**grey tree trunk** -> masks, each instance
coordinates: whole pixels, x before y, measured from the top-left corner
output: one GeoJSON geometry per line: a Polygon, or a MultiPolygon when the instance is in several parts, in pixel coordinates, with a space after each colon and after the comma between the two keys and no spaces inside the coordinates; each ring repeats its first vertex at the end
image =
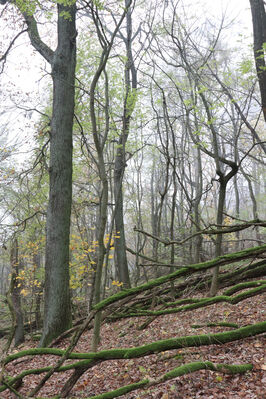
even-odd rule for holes
{"type": "Polygon", "coordinates": [[[124,225],[123,197],[122,186],[122,182],[124,173],[125,165],[124,157],[122,152],[124,152],[122,148],[118,148],[116,157],[115,161],[114,182],[115,204],[116,202],[115,211],[115,226],[116,232],[119,237],[116,241],[115,248],[115,257],[117,266],[118,278],[120,282],[123,282],[123,287],[128,288],[130,287],[130,282],[126,250],[125,232],[124,225]]]}
{"type": "MultiPolygon", "coordinates": [[[[11,281],[10,285],[11,289],[11,295],[14,314],[15,323],[14,340],[14,345],[17,346],[24,342],[24,322],[23,313],[21,305],[21,290],[18,285],[19,281],[17,277],[19,273],[20,264],[18,256],[18,242],[15,238],[12,243],[10,259],[11,263],[11,281]]],[[[12,311],[12,309],[9,310],[12,311]]]]}
{"type": "MultiPolygon", "coordinates": [[[[195,192],[195,199],[193,202],[193,216],[195,224],[195,231],[199,231],[200,229],[201,218],[200,217],[200,203],[202,196],[203,186],[201,153],[200,148],[197,147],[194,151],[195,151],[196,162],[195,163],[195,183],[196,187],[195,192]]],[[[200,259],[202,247],[202,236],[198,235],[193,241],[193,262],[198,263],[200,262],[200,259]]]]}
{"type": "MultiPolygon", "coordinates": [[[[254,220],[259,218],[257,202],[256,197],[254,193],[254,191],[251,180],[247,173],[244,172],[243,167],[241,170],[243,175],[246,180],[247,181],[249,190],[250,198],[252,202],[252,216],[254,220]]],[[[257,226],[254,228],[255,232],[255,236],[259,246],[263,244],[263,240],[261,240],[261,239],[258,226],[257,226]]]]}
{"type": "MultiPolygon", "coordinates": [[[[25,11],[22,3],[16,2],[16,6],[22,14],[26,23],[29,37],[32,45],[46,60],[51,65],[53,84],[53,105],[50,138],[50,163],[49,174],[50,180],[49,201],[47,213],[45,281],[44,327],[40,346],[46,346],[56,337],[71,326],[71,316],[69,282],[69,241],[72,195],[72,135],[74,111],[74,97],[75,91],[74,87],[76,59],[76,6],[74,1],[57,3],[58,20],[57,25],[57,36],[58,44],[55,52],[42,41],[34,15],[25,11]]],[[[0,0],[1,5],[6,3],[10,0],[0,0]]]]}
{"type": "MultiPolygon", "coordinates": [[[[235,201],[235,217],[238,218],[239,218],[240,214],[240,198],[239,191],[238,187],[237,176],[234,176],[233,185],[234,183],[235,201]]],[[[236,232],[235,235],[236,238],[235,249],[236,252],[242,249],[241,248],[241,247],[239,239],[240,239],[240,232],[236,232]]]]}
{"type": "MultiPolygon", "coordinates": [[[[98,240],[97,262],[95,282],[95,293],[94,295],[95,303],[99,302],[101,298],[101,291],[102,273],[106,250],[104,242],[104,237],[106,228],[107,218],[108,194],[108,178],[105,165],[104,154],[104,148],[109,130],[109,113],[106,111],[105,122],[105,134],[103,139],[99,133],[97,122],[95,106],[95,93],[99,79],[104,72],[105,76],[106,82],[105,88],[106,92],[106,108],[108,108],[109,100],[109,96],[107,80],[108,78],[105,72],[105,67],[109,57],[110,52],[112,48],[114,40],[127,12],[127,7],[126,7],[108,43],[106,42],[103,48],[99,64],[91,83],[90,90],[90,114],[92,129],[92,133],[95,147],[97,154],[97,167],[101,183],[100,206],[99,217],[98,240]]],[[[101,312],[98,312],[95,317],[92,344],[93,351],[96,351],[100,338],[101,312]]],[[[101,23],[95,13],[94,15],[98,33],[99,35],[101,23]]],[[[131,0],[126,5],[130,8],[131,0]]],[[[102,38],[101,33],[100,36],[102,38]]]]}
{"type": "Polygon", "coordinates": [[[123,125],[115,158],[114,179],[115,209],[115,229],[120,238],[116,240],[115,251],[115,256],[117,267],[119,281],[123,282],[123,286],[126,288],[130,288],[130,281],[127,258],[126,251],[125,231],[124,226],[123,195],[122,185],[124,173],[126,165],[126,154],[125,147],[129,133],[131,116],[134,110],[136,97],[137,79],[131,47],[132,43],[132,11],[130,6],[127,11],[126,20],[126,37],[122,36],[126,46],[127,57],[127,61],[125,65],[125,79],[126,93],[124,101],[123,118],[123,125]]]}
{"type": "Polygon", "coordinates": [[[72,136],[74,109],[74,87],[76,56],[76,45],[75,40],[76,36],[75,19],[76,10],[75,5],[68,7],[58,4],[58,45],[51,64],[52,68],[53,88],[53,105],[50,140],[50,164],[49,173],[50,179],[49,202],[47,213],[46,249],[45,272],[45,289],[44,326],[40,346],[45,346],[61,333],[69,328],[72,322],[71,317],[69,282],[69,241],[72,195],[72,136]],[[61,11],[70,13],[71,19],[60,15],[61,11]]]}
{"type": "Polygon", "coordinates": [[[262,0],[250,0],[251,11],[252,15],[253,30],[254,40],[254,54],[255,62],[259,84],[260,91],[261,95],[261,101],[262,109],[265,121],[266,121],[266,79],[265,60],[264,55],[263,46],[266,41],[266,21],[265,2],[262,0]]]}
{"type": "MultiPolygon", "coordinates": [[[[217,221],[217,225],[221,225],[223,224],[224,216],[223,212],[225,203],[227,182],[224,176],[220,176],[219,183],[220,183],[219,194],[218,205],[216,223],[217,221]]],[[[219,266],[216,266],[213,270],[212,282],[211,283],[210,293],[211,297],[216,295],[218,290],[219,266]]],[[[222,234],[218,234],[216,239],[215,242],[215,257],[222,255],[222,244],[223,238],[222,234]]]]}

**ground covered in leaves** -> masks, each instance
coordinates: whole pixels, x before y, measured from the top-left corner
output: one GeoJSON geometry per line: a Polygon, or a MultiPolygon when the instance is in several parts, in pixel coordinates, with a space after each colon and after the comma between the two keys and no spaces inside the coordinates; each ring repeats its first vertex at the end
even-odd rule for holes
{"type": "MultiPolygon", "coordinates": [[[[120,397],[124,399],[192,399],[196,398],[211,399],[266,399],[266,366],[265,351],[266,335],[260,335],[224,345],[214,345],[168,351],[144,357],[139,359],[106,361],[94,367],[83,375],[71,392],[71,398],[86,398],[142,380],[147,376],[151,378],[156,378],[168,371],[183,364],[195,361],[210,361],[215,363],[232,364],[252,363],[254,369],[242,375],[229,375],[203,370],[174,379],[166,383],[147,389],[132,392],[120,397]]],[[[110,324],[106,324],[102,327],[101,342],[99,350],[117,347],[133,347],[159,340],[181,336],[222,332],[231,329],[227,327],[211,327],[191,328],[194,323],[205,325],[210,322],[228,322],[235,323],[240,327],[265,320],[265,296],[261,295],[244,300],[237,305],[218,304],[189,312],[157,317],[145,330],[141,331],[137,329],[147,318],[124,319],[110,324]]],[[[42,366],[53,365],[58,358],[46,355],[16,360],[7,366],[6,371],[11,375],[15,375],[26,369],[38,368],[42,366]]],[[[47,397],[57,395],[71,372],[54,374],[41,390],[37,396],[47,397]]],[[[24,383],[19,392],[24,395],[37,384],[42,376],[29,376],[24,379],[24,383]]],[[[91,330],[82,336],[75,351],[84,352],[90,352],[91,330]]],[[[1,393],[0,397],[4,399],[14,398],[14,394],[5,391],[1,393]]],[[[19,350],[36,346],[34,342],[30,340],[19,350]]],[[[64,340],[58,347],[65,348],[70,341],[64,340]]]]}

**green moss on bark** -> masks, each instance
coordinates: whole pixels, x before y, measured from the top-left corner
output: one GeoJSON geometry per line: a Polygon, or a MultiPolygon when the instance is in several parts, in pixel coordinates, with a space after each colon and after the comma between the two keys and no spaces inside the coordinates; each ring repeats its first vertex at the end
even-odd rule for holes
{"type": "Polygon", "coordinates": [[[253,281],[240,283],[235,285],[236,286],[231,287],[225,291],[224,290],[224,295],[226,295],[230,296],[235,293],[241,290],[243,290],[252,287],[259,287],[265,285],[266,285],[266,280],[256,280],[258,281],[253,281]]]}
{"type": "Polygon", "coordinates": [[[195,329],[205,327],[225,327],[234,328],[238,328],[238,325],[234,323],[226,322],[217,322],[215,323],[199,324],[195,324],[191,325],[191,328],[195,329]]]}
{"type": "Polygon", "coordinates": [[[141,388],[148,388],[163,383],[172,379],[178,377],[198,371],[203,369],[213,371],[220,372],[228,374],[241,374],[251,370],[253,366],[251,364],[237,365],[233,365],[215,364],[211,362],[208,361],[204,362],[193,362],[178,367],[166,373],[160,377],[155,380],[146,379],[139,382],[124,386],[118,389],[101,394],[89,397],[85,399],[112,399],[141,388]]]}
{"type": "MultiPolygon", "coordinates": [[[[204,345],[221,345],[225,343],[234,341],[266,332],[266,322],[263,322],[240,328],[232,331],[214,334],[187,336],[162,340],[145,345],[133,348],[112,349],[104,350],[94,353],[70,353],[68,358],[79,358],[84,360],[75,363],[60,367],[55,371],[58,372],[65,371],[81,367],[92,367],[97,360],[97,363],[107,360],[118,359],[132,359],[164,351],[188,347],[198,347],[204,345]]],[[[45,348],[37,348],[35,349],[31,349],[8,356],[4,361],[5,364],[15,359],[28,355],[53,354],[59,356],[63,356],[65,351],[59,349],[45,348]]],[[[33,374],[39,374],[50,371],[52,367],[46,367],[44,368],[25,370],[17,376],[8,379],[8,383],[12,385],[18,380],[22,380],[25,376],[33,374]]],[[[4,391],[7,387],[4,385],[0,385],[0,392],[4,391]]]]}
{"type": "Polygon", "coordinates": [[[160,277],[147,283],[131,289],[124,290],[105,299],[94,306],[93,309],[98,310],[98,311],[103,309],[107,306],[120,300],[124,298],[132,295],[136,295],[147,290],[165,283],[173,281],[180,277],[195,273],[195,272],[204,271],[212,268],[216,266],[220,266],[228,264],[237,262],[241,260],[247,259],[253,256],[255,257],[266,252],[266,244],[261,246],[246,249],[242,251],[224,255],[208,261],[188,266],[185,266],[174,272],[165,276],[160,277]]]}
{"type": "MultiPolygon", "coordinates": [[[[208,306],[219,303],[224,302],[232,304],[236,304],[243,300],[248,298],[262,293],[266,291],[266,284],[263,284],[258,287],[256,284],[256,287],[250,290],[243,292],[239,294],[234,297],[231,297],[227,295],[222,295],[214,297],[209,298],[195,299],[193,303],[175,308],[169,308],[155,311],[147,310],[140,310],[136,312],[132,312],[127,314],[116,314],[114,317],[115,319],[120,318],[138,317],[145,316],[157,316],[169,314],[173,314],[182,312],[189,311],[208,306]]],[[[179,303],[179,301],[176,302],[179,303]]]]}

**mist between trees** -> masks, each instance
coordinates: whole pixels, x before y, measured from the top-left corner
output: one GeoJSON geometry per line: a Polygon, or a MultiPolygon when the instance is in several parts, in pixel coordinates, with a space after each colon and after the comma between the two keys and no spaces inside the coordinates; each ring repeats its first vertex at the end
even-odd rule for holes
{"type": "MultiPolygon", "coordinates": [[[[265,275],[265,265],[258,260],[265,255],[266,200],[265,154],[266,150],[265,119],[266,78],[265,65],[266,22],[264,1],[250,0],[251,15],[254,31],[231,44],[228,38],[237,28],[226,14],[214,19],[188,1],[90,1],[26,2],[1,0],[1,15],[9,26],[8,41],[1,37],[1,79],[5,83],[11,54],[20,40],[40,56],[40,80],[44,75],[48,83],[41,102],[35,103],[29,86],[26,102],[23,93],[10,89],[1,95],[3,100],[11,99],[24,114],[34,120],[34,139],[30,141],[31,153],[22,165],[15,159],[20,146],[8,144],[8,134],[13,134],[12,123],[2,123],[1,149],[1,251],[0,262],[1,336],[9,335],[8,345],[23,343],[25,333],[41,332],[40,347],[46,347],[81,319],[94,328],[92,351],[97,352],[102,321],[135,315],[155,317],[168,311],[157,301],[158,308],[154,308],[154,286],[169,301],[182,300],[188,275],[192,274],[205,298],[199,307],[220,299],[218,289],[265,275]],[[142,309],[127,304],[135,295],[150,289],[151,297],[139,299],[142,309]],[[113,300],[120,302],[113,316],[104,311],[113,300]],[[225,258],[226,273],[219,272],[225,258]]],[[[260,294],[265,288],[265,282],[261,280],[255,284],[260,294]]],[[[78,379],[84,368],[77,367],[74,379],[78,379]]],[[[5,122],[7,110],[4,105],[0,117],[5,122]]],[[[232,301],[226,293],[221,301],[232,301]]],[[[76,343],[75,338],[68,352],[72,352],[76,343]]],[[[66,353],[61,359],[60,368],[67,357],[66,353]]],[[[254,296],[257,291],[250,290],[247,295],[254,296]]]]}

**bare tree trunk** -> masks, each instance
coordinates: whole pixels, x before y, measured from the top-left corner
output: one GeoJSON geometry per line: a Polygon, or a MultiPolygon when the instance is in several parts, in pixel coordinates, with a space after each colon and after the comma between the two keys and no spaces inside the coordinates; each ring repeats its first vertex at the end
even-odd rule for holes
{"type": "MultiPolygon", "coordinates": [[[[225,199],[226,195],[226,190],[227,182],[224,178],[224,176],[221,176],[219,180],[220,185],[219,192],[217,215],[216,222],[217,220],[217,225],[221,225],[223,224],[224,216],[223,212],[224,212],[225,199]]],[[[218,290],[218,288],[219,266],[216,266],[213,271],[213,275],[211,284],[210,293],[211,296],[215,296],[218,290]]],[[[222,234],[218,234],[216,238],[215,245],[215,257],[222,255],[222,244],[223,236],[222,234]]]]}
{"type": "MultiPolygon", "coordinates": [[[[105,42],[98,67],[92,80],[90,88],[90,116],[92,128],[92,133],[95,147],[97,154],[97,167],[101,184],[100,207],[99,216],[98,239],[98,254],[95,282],[95,303],[99,302],[101,298],[101,292],[102,272],[106,250],[104,242],[104,237],[106,228],[108,199],[108,178],[105,165],[104,156],[104,148],[109,130],[109,117],[108,106],[109,102],[108,79],[105,69],[114,40],[127,13],[128,7],[130,8],[131,0],[126,3],[126,7],[112,35],[110,40],[105,42]],[[103,72],[105,76],[105,127],[105,132],[103,137],[99,134],[99,130],[97,124],[95,104],[95,94],[98,82],[103,72]]],[[[98,312],[95,317],[92,344],[93,351],[96,351],[99,343],[100,337],[101,312],[98,312]]],[[[102,26],[97,12],[92,7],[93,16],[101,43],[104,37],[101,31],[102,26]]]]}
{"type": "MultiPolygon", "coordinates": [[[[252,203],[252,215],[254,220],[257,219],[258,219],[258,210],[256,198],[254,192],[252,185],[252,183],[248,175],[244,172],[243,167],[241,170],[248,184],[249,192],[252,203]]],[[[258,245],[262,245],[263,243],[261,240],[259,232],[259,227],[257,226],[256,225],[255,230],[256,240],[258,241],[258,245]]]]}
{"type": "Polygon", "coordinates": [[[262,0],[250,0],[251,11],[252,15],[253,30],[254,40],[254,54],[255,62],[259,84],[260,91],[261,97],[261,101],[262,109],[265,121],[266,121],[266,75],[265,60],[264,56],[265,52],[266,34],[266,21],[265,2],[262,0]]]}
{"type": "MultiPolygon", "coordinates": [[[[195,169],[196,167],[195,174],[195,180],[196,186],[195,195],[195,199],[193,202],[193,213],[195,226],[195,230],[198,231],[200,230],[200,203],[202,196],[202,185],[203,187],[202,178],[202,171],[201,152],[199,148],[198,147],[194,150],[196,151],[196,156],[195,169]]],[[[193,262],[198,263],[200,262],[201,253],[202,245],[202,237],[203,236],[199,235],[193,240],[193,262]]]]}
{"type": "MultiPolygon", "coordinates": [[[[239,218],[240,214],[240,200],[238,186],[237,180],[237,176],[234,176],[233,185],[234,183],[235,201],[235,217],[238,218],[239,218]]],[[[240,244],[239,240],[240,236],[240,232],[239,231],[235,233],[236,241],[235,246],[235,250],[236,252],[240,250],[240,244]]]]}
{"type": "Polygon", "coordinates": [[[50,166],[49,170],[50,180],[49,203],[47,213],[46,254],[45,267],[45,290],[44,323],[43,334],[39,346],[45,346],[61,333],[71,327],[72,320],[71,315],[69,281],[69,245],[70,223],[72,196],[72,136],[74,109],[74,98],[75,90],[74,86],[76,57],[76,33],[75,20],[76,8],[74,4],[69,8],[58,3],[58,45],[51,64],[52,68],[53,88],[53,105],[50,140],[50,166]],[[71,18],[64,17],[61,12],[68,12],[71,18]]]}
{"type": "MultiPolygon", "coordinates": [[[[40,329],[42,324],[41,309],[42,292],[42,288],[40,287],[34,287],[35,305],[35,310],[34,308],[35,315],[35,319],[36,329],[40,329]]],[[[41,255],[38,251],[38,253],[34,254],[33,259],[33,263],[36,268],[37,271],[40,270],[41,266],[41,255]]]]}
{"type": "Polygon", "coordinates": [[[12,243],[11,250],[10,260],[11,266],[11,280],[10,284],[11,290],[11,294],[13,309],[10,309],[10,311],[14,311],[15,319],[15,327],[14,338],[15,340],[14,345],[17,346],[24,342],[24,320],[23,313],[21,305],[21,288],[19,287],[20,281],[18,278],[20,265],[18,254],[18,240],[14,239],[12,243]]]}
{"type": "MultiPolygon", "coordinates": [[[[117,152],[115,158],[114,181],[115,206],[115,227],[117,234],[121,237],[116,241],[115,252],[115,256],[118,273],[118,278],[125,288],[130,287],[130,282],[126,250],[123,204],[123,196],[122,185],[126,164],[126,151],[125,147],[129,133],[130,125],[130,121],[135,107],[137,83],[137,76],[132,53],[132,9],[129,7],[127,11],[126,20],[126,37],[122,36],[126,46],[127,60],[125,66],[125,89],[126,93],[124,101],[122,133],[119,138],[119,144],[117,148],[117,152]]],[[[124,4],[128,4],[126,0],[124,4]]]]}
{"type": "MultiPolygon", "coordinates": [[[[76,2],[57,2],[57,34],[58,44],[55,51],[48,47],[42,40],[39,34],[37,21],[32,13],[27,11],[21,2],[15,2],[24,19],[32,46],[39,52],[51,66],[51,73],[53,81],[53,105],[50,136],[50,160],[49,175],[50,179],[49,192],[49,201],[47,213],[46,240],[45,287],[44,328],[40,346],[47,346],[52,340],[70,327],[72,322],[71,317],[69,282],[69,239],[72,193],[72,134],[74,110],[74,98],[75,90],[74,86],[76,59],[76,29],[75,25],[76,13],[76,2]]],[[[1,0],[2,5],[10,0],[1,0]]]]}
{"type": "MultiPolygon", "coordinates": [[[[151,199],[151,224],[152,234],[157,237],[158,231],[157,233],[158,217],[158,210],[157,197],[155,193],[156,189],[155,181],[156,179],[156,173],[155,166],[156,162],[154,158],[153,157],[151,176],[150,186],[151,188],[151,196],[150,201],[151,199]]],[[[152,258],[156,260],[158,256],[158,243],[155,239],[152,242],[152,258]]]]}

